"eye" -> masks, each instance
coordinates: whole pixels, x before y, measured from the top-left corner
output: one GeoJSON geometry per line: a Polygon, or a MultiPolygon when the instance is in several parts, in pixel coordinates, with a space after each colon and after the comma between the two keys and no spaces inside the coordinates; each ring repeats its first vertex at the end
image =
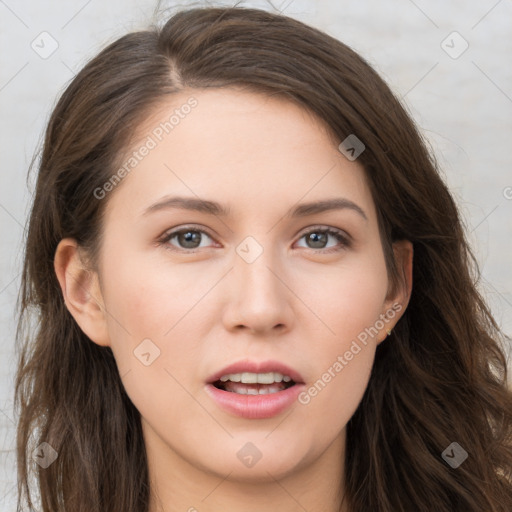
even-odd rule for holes
{"type": "Polygon", "coordinates": [[[213,240],[206,231],[192,227],[186,227],[178,230],[166,233],[159,243],[166,246],[166,248],[180,250],[180,249],[187,250],[186,252],[195,252],[194,249],[205,247],[202,243],[204,235],[211,240],[213,240]],[[170,241],[176,239],[177,246],[170,241]]]}
{"type": "Polygon", "coordinates": [[[305,238],[307,244],[312,244],[305,248],[312,249],[318,249],[325,253],[337,252],[350,246],[349,236],[345,234],[341,231],[333,228],[328,228],[314,227],[302,235],[299,240],[305,238]],[[324,250],[328,240],[329,236],[335,239],[339,242],[339,246],[331,246],[328,250],[324,250]]]}
{"type": "MultiPolygon", "coordinates": [[[[205,230],[191,226],[168,232],[159,240],[159,244],[163,245],[167,249],[194,253],[197,249],[207,247],[203,242],[205,238],[213,240],[213,237],[208,234],[205,230]],[[171,243],[174,239],[175,243],[171,243]]],[[[350,237],[340,230],[330,228],[314,227],[300,237],[299,240],[305,238],[307,244],[312,244],[306,247],[307,249],[318,250],[324,253],[336,252],[341,250],[350,246],[350,237]],[[339,242],[337,246],[326,247],[329,237],[333,238],[339,242]]]]}

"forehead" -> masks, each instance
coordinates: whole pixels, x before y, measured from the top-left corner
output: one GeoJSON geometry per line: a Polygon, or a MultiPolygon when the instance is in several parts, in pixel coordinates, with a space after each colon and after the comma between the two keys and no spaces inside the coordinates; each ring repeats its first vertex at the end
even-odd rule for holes
{"type": "Polygon", "coordinates": [[[339,143],[323,122],[307,110],[290,101],[273,96],[230,88],[214,89],[190,89],[164,98],[148,115],[135,131],[134,140],[123,160],[135,159],[133,167],[117,188],[111,199],[110,209],[115,206],[117,195],[128,199],[134,211],[148,202],[169,192],[208,198],[222,198],[223,203],[233,204],[235,213],[257,208],[264,199],[267,206],[291,205],[302,200],[312,200],[341,194],[365,204],[372,210],[371,198],[362,166],[345,158],[338,150],[339,143]],[[143,158],[132,156],[144,146],[150,147],[143,158]]]}
{"type": "Polygon", "coordinates": [[[332,144],[336,145],[336,137],[322,120],[305,107],[289,99],[269,93],[250,91],[239,86],[205,89],[187,89],[161,99],[156,106],[152,107],[144,120],[137,129],[135,134],[140,140],[150,133],[159,142],[179,137],[180,133],[190,135],[191,124],[195,131],[201,124],[201,130],[193,132],[194,139],[201,138],[205,140],[224,136],[224,142],[241,141],[240,149],[250,146],[253,141],[260,146],[266,142],[275,147],[275,133],[280,131],[280,138],[282,142],[286,139],[290,144],[301,145],[307,140],[312,144],[322,139],[330,139],[332,144]],[[249,140],[245,136],[250,133],[253,137],[249,140]]]}

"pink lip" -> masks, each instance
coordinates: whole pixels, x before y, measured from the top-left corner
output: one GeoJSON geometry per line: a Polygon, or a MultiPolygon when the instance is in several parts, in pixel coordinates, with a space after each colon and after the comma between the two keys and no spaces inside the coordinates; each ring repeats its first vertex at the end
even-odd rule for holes
{"type": "Polygon", "coordinates": [[[220,407],[230,414],[249,419],[263,419],[275,416],[282,412],[289,407],[296,401],[299,394],[305,387],[304,381],[298,372],[279,362],[269,361],[259,363],[248,361],[243,361],[228,366],[217,372],[208,379],[205,390],[220,407]],[[213,383],[220,379],[223,375],[246,372],[257,373],[266,373],[271,371],[290,376],[295,384],[285,390],[270,394],[260,395],[244,395],[226,391],[216,388],[213,383]]]}

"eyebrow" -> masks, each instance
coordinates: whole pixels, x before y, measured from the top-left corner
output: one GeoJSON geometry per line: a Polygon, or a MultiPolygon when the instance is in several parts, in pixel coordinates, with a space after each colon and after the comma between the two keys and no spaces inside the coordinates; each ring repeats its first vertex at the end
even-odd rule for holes
{"type": "MultiPolygon", "coordinates": [[[[143,215],[162,210],[177,208],[200,212],[222,217],[229,217],[231,209],[224,206],[219,203],[214,201],[196,198],[180,197],[176,196],[170,197],[166,196],[144,210],[143,215]]],[[[355,203],[345,198],[333,198],[301,204],[290,210],[286,215],[292,218],[308,216],[328,211],[347,209],[354,211],[367,220],[369,220],[363,209],[355,203]]]]}

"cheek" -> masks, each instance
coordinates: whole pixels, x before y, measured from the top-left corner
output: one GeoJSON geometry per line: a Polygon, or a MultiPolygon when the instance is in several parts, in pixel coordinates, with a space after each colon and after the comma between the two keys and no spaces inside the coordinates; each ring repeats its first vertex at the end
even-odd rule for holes
{"type": "Polygon", "coordinates": [[[108,327],[112,349],[126,392],[143,417],[171,418],[179,416],[184,403],[190,403],[190,397],[179,383],[184,381],[184,376],[176,368],[193,368],[199,356],[199,346],[191,330],[198,326],[193,323],[193,307],[205,292],[205,282],[201,287],[194,279],[179,272],[141,263],[127,257],[111,268],[105,294],[108,313],[108,327]]]}
{"type": "Polygon", "coordinates": [[[368,384],[374,360],[377,341],[380,337],[380,331],[375,327],[382,309],[382,290],[360,280],[346,284],[355,284],[353,288],[338,296],[329,314],[325,313],[325,322],[335,334],[327,333],[315,344],[314,351],[309,350],[309,357],[314,359],[315,370],[308,382],[305,390],[299,397],[299,402],[308,412],[308,421],[315,423],[311,432],[322,431],[326,438],[333,437],[346,425],[356,410],[363,396],[368,384]]]}
{"type": "Polygon", "coordinates": [[[215,281],[211,277],[198,275],[191,267],[183,269],[175,265],[155,265],[140,255],[135,254],[131,257],[127,255],[123,260],[112,265],[108,274],[105,297],[108,313],[109,331],[113,334],[112,344],[116,344],[118,339],[125,340],[127,336],[131,337],[133,342],[147,338],[163,341],[174,327],[191,312],[215,281]]]}
{"type": "Polygon", "coordinates": [[[311,414],[307,416],[315,419],[318,428],[330,430],[332,435],[350,420],[364,394],[369,380],[374,359],[377,341],[382,335],[382,327],[380,317],[386,297],[388,282],[384,259],[362,256],[345,261],[336,271],[315,279],[316,286],[310,289],[309,301],[315,305],[315,310],[329,329],[323,329],[324,334],[315,345],[314,355],[315,361],[315,374],[298,400],[311,414]],[[329,420],[327,426],[322,423],[328,416],[329,420]]]}
{"type": "Polygon", "coordinates": [[[324,269],[315,273],[298,273],[294,282],[300,284],[297,293],[303,297],[305,303],[312,305],[312,310],[323,322],[328,329],[324,329],[327,339],[332,341],[328,346],[336,346],[356,337],[366,329],[372,327],[383,311],[387,293],[388,283],[387,271],[383,257],[379,258],[379,252],[375,251],[375,257],[372,253],[360,254],[353,253],[349,255],[336,266],[324,269]]]}
{"type": "Polygon", "coordinates": [[[331,354],[330,361],[326,364],[316,380],[308,385],[304,392],[299,395],[299,402],[303,408],[305,421],[310,424],[307,433],[310,437],[309,442],[314,445],[316,436],[321,432],[324,439],[334,439],[351,419],[360,403],[368,384],[375,353],[375,348],[369,345],[357,347],[348,343],[335,353],[331,354]],[[350,353],[355,352],[350,361],[345,357],[346,351],[350,353]]]}
{"type": "Polygon", "coordinates": [[[219,276],[199,274],[192,266],[185,268],[163,264],[151,264],[144,260],[144,256],[127,252],[123,260],[104,267],[108,277],[105,287],[106,304],[108,312],[107,319],[111,345],[126,391],[139,410],[143,413],[179,408],[180,400],[191,400],[180,385],[189,378],[190,368],[195,368],[202,355],[201,347],[207,314],[214,306],[205,296],[215,283],[219,276]],[[149,395],[153,397],[151,401],[146,400],[149,395]],[[173,400],[168,400],[172,394],[173,400]]]}

